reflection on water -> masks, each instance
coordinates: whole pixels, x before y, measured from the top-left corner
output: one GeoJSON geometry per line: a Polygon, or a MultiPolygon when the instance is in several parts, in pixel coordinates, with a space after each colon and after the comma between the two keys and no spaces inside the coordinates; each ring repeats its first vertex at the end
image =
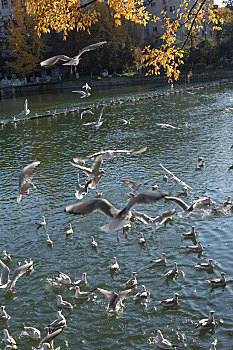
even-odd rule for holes
{"type": "MultiPolygon", "coordinates": [[[[21,277],[16,285],[16,292],[13,296],[1,289],[1,305],[5,305],[11,319],[5,324],[0,324],[1,329],[7,328],[18,341],[20,349],[30,349],[38,343],[25,337],[17,338],[20,332],[18,328],[22,323],[40,328],[43,337],[47,332],[42,327],[55,319],[57,309],[54,295],[60,294],[67,300],[76,305],[73,311],[64,310],[68,327],[55,342],[64,348],[64,339],[68,339],[71,349],[146,349],[155,347],[153,340],[159,328],[171,342],[187,349],[208,349],[212,341],[217,337],[219,349],[231,349],[233,345],[231,334],[232,326],[232,222],[231,213],[223,216],[213,214],[203,215],[204,208],[196,209],[188,221],[174,215],[172,221],[156,230],[139,222],[133,223],[127,241],[121,233],[119,244],[116,239],[116,234],[102,232],[99,228],[110,220],[99,212],[86,217],[74,217],[64,212],[65,206],[76,201],[75,194],[77,170],[69,164],[73,157],[87,155],[102,149],[131,149],[148,145],[148,150],[140,155],[130,155],[118,154],[114,161],[103,165],[107,175],[101,182],[103,197],[120,209],[125,206],[129,189],[119,179],[128,179],[145,184],[140,190],[151,189],[153,182],[158,180],[158,189],[170,191],[172,196],[177,196],[176,189],[170,180],[163,182],[163,170],[159,167],[160,162],[193,188],[183,201],[190,203],[198,196],[211,196],[219,205],[232,193],[232,172],[227,170],[232,161],[232,113],[223,111],[232,105],[230,84],[221,86],[207,87],[192,94],[185,93],[105,107],[103,117],[104,123],[99,129],[89,126],[83,126],[78,112],[15,124],[7,124],[0,132],[1,168],[1,247],[12,254],[12,262],[8,265],[12,271],[19,261],[31,258],[36,262],[33,274],[21,277]],[[107,313],[107,299],[96,293],[97,298],[79,302],[73,299],[73,292],[64,287],[58,292],[47,282],[47,278],[55,277],[57,269],[71,275],[72,280],[81,278],[82,273],[86,271],[89,284],[83,291],[99,287],[118,292],[124,288],[123,284],[130,278],[132,271],[138,271],[138,291],[143,283],[151,293],[150,301],[145,304],[136,302],[130,295],[125,301],[124,311],[116,315],[107,313]],[[16,199],[18,188],[18,176],[21,168],[35,160],[41,161],[33,182],[38,187],[18,205],[16,199]],[[203,241],[204,252],[199,256],[195,253],[187,251],[184,246],[193,244],[177,233],[189,231],[194,225],[198,239],[203,241]],[[207,315],[211,309],[215,310],[217,325],[215,331],[203,333],[196,329],[194,323],[207,315]],[[229,283],[223,288],[212,288],[205,280],[220,277],[221,270],[226,272],[229,283]],[[172,297],[175,292],[180,294],[178,307],[168,308],[159,305],[156,301],[172,297]],[[214,272],[197,270],[193,263],[205,261],[210,258],[214,259],[214,272]],[[174,260],[186,276],[180,274],[175,280],[164,278],[164,274],[173,267],[174,260]],[[167,255],[167,266],[151,266],[149,260],[160,257],[164,251],[167,255]],[[118,272],[111,274],[109,267],[116,255],[120,268],[118,272]],[[205,168],[200,171],[195,171],[198,155],[205,158],[205,168]],[[168,123],[182,129],[160,129],[155,123],[168,123]],[[46,228],[37,229],[36,223],[43,215],[46,219],[46,228]],[[139,232],[143,232],[146,242],[143,247],[138,244],[139,232]],[[91,234],[98,243],[98,251],[91,248],[91,234]],[[52,250],[46,243],[46,232],[54,242],[52,250]],[[71,221],[74,234],[67,237],[66,232],[71,221]],[[120,119],[134,117],[129,125],[124,125],[120,119]],[[188,127],[184,128],[184,122],[188,122],[188,127]]],[[[41,114],[47,111],[64,110],[73,107],[85,107],[119,98],[136,97],[153,92],[153,87],[141,87],[139,92],[134,88],[94,92],[91,98],[84,101],[72,94],[30,96],[29,107],[33,113],[41,114]]],[[[0,119],[9,120],[22,109],[24,98],[0,101],[0,119]]],[[[162,200],[154,204],[135,208],[154,218],[165,211],[175,208],[178,213],[181,209],[174,203],[162,200]]],[[[83,122],[91,122],[97,119],[100,111],[96,108],[93,115],[84,115],[83,122]]],[[[85,174],[80,171],[80,181],[84,182],[85,174]]],[[[96,197],[93,189],[86,198],[96,197]]]]}

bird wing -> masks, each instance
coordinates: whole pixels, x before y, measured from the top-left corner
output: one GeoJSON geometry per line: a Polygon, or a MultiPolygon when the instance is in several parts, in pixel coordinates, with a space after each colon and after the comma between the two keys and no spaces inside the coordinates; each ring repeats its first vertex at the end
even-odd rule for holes
{"type": "Polygon", "coordinates": [[[41,346],[44,343],[51,343],[53,339],[54,339],[61,333],[63,329],[61,328],[60,328],[55,331],[49,334],[44,338],[43,339],[40,344],[41,346]]]}
{"type": "Polygon", "coordinates": [[[181,180],[171,172],[167,169],[160,163],[160,165],[173,179],[181,184],[181,185],[190,189],[191,189],[193,188],[189,186],[181,180]]]}
{"type": "Polygon", "coordinates": [[[119,179],[119,180],[127,185],[132,189],[136,186],[136,183],[130,180],[119,179]]]}
{"type": "Polygon", "coordinates": [[[98,120],[98,124],[100,122],[103,114],[104,108],[103,106],[99,116],[98,120]]]}
{"type": "Polygon", "coordinates": [[[92,174],[92,169],[90,168],[85,167],[77,164],[75,164],[71,162],[69,163],[71,164],[75,167],[76,167],[81,170],[85,172],[88,176],[92,174]]]}
{"type": "Polygon", "coordinates": [[[103,295],[109,300],[112,296],[114,292],[105,290],[106,289],[98,288],[97,287],[97,291],[98,291],[103,295]]]}
{"type": "Polygon", "coordinates": [[[88,113],[89,114],[95,115],[94,114],[91,110],[84,110],[83,112],[82,110],[80,117],[82,121],[82,119],[83,115],[88,113]]]}
{"type": "Polygon", "coordinates": [[[135,211],[136,210],[132,210],[132,215],[135,219],[140,221],[146,224],[148,224],[151,220],[152,222],[152,218],[143,213],[135,211]]]}
{"type": "Polygon", "coordinates": [[[32,261],[28,263],[26,263],[23,265],[16,268],[13,273],[11,279],[11,285],[15,285],[15,284],[20,277],[25,273],[27,272],[29,268],[33,265],[33,261],[32,261]]]}
{"type": "Polygon", "coordinates": [[[126,207],[128,210],[134,206],[135,205],[148,204],[152,204],[158,200],[169,195],[169,192],[161,191],[151,191],[147,190],[149,191],[144,191],[140,193],[136,196],[131,199],[128,203],[126,207]]]}
{"type": "Polygon", "coordinates": [[[117,305],[117,304],[125,299],[126,299],[126,297],[135,289],[129,289],[131,290],[126,290],[119,292],[119,293],[116,299],[115,300],[115,305],[117,305]]]}
{"type": "Polygon", "coordinates": [[[69,61],[71,58],[65,55],[56,55],[58,56],[54,56],[39,63],[43,67],[50,67],[56,64],[59,60],[64,61],[69,61]]]}
{"type": "Polygon", "coordinates": [[[77,215],[86,215],[91,213],[95,211],[100,211],[105,214],[105,215],[110,217],[113,218],[116,216],[119,211],[110,203],[106,200],[101,198],[94,198],[96,199],[91,199],[84,201],[80,203],[76,203],[68,206],[65,209],[66,212],[71,213],[77,215]]]}
{"type": "Polygon", "coordinates": [[[176,203],[184,210],[187,210],[189,207],[184,201],[179,198],[175,197],[170,197],[166,196],[165,199],[168,200],[174,201],[176,203]]]}
{"type": "Polygon", "coordinates": [[[36,167],[41,163],[38,161],[34,161],[34,162],[23,168],[23,169],[20,174],[19,179],[19,190],[23,185],[24,183],[29,182],[31,181],[35,173],[36,169],[36,167]]]}
{"type": "Polygon", "coordinates": [[[3,260],[0,260],[1,274],[0,280],[0,284],[3,285],[7,284],[9,281],[9,275],[10,271],[8,267],[1,261],[3,260]]]}
{"type": "Polygon", "coordinates": [[[25,99],[24,108],[24,112],[26,112],[28,108],[28,103],[27,99],[25,99]]]}
{"type": "Polygon", "coordinates": [[[100,167],[103,162],[102,156],[100,155],[101,156],[97,156],[93,164],[91,170],[92,168],[92,172],[98,172],[100,168],[100,167]]]}
{"type": "Polygon", "coordinates": [[[97,123],[95,122],[88,122],[90,123],[86,123],[82,124],[85,126],[94,125],[97,123]]]}
{"type": "Polygon", "coordinates": [[[75,162],[79,162],[88,161],[88,160],[99,156],[100,154],[101,156],[104,152],[104,150],[100,150],[100,151],[85,157],[79,157],[73,158],[74,163],[75,162]]]}
{"type": "Polygon", "coordinates": [[[100,42],[93,44],[89,45],[83,48],[79,51],[77,56],[73,57],[73,59],[77,59],[85,52],[89,51],[94,50],[100,46],[108,42],[106,41],[102,41],[104,42],[100,42]]]}
{"type": "MultiPolygon", "coordinates": [[[[87,94],[83,91],[79,90],[71,91],[74,93],[79,93],[83,95],[81,96],[85,96],[87,94]]],[[[81,119],[82,119],[82,118],[81,117],[81,119]]]]}

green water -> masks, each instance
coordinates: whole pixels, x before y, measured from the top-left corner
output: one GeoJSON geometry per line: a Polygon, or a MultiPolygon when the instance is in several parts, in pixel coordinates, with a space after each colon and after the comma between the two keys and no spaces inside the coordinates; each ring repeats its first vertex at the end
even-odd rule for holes
{"type": "MultiPolygon", "coordinates": [[[[144,182],[143,190],[150,189],[154,181],[158,181],[158,189],[170,191],[173,196],[177,196],[176,189],[170,179],[166,184],[163,180],[163,170],[159,167],[160,162],[193,188],[185,200],[188,204],[197,196],[211,196],[219,204],[232,194],[232,171],[228,171],[228,166],[232,164],[232,142],[233,112],[224,112],[226,108],[233,106],[232,84],[224,84],[193,91],[105,107],[103,117],[104,123],[98,130],[83,125],[78,112],[6,125],[0,131],[1,179],[1,193],[0,198],[1,214],[0,249],[12,253],[12,262],[7,265],[13,270],[19,261],[32,258],[34,262],[34,272],[21,277],[16,284],[14,294],[0,290],[0,304],[5,305],[11,319],[5,323],[0,323],[0,332],[6,327],[19,344],[18,349],[25,350],[38,346],[38,342],[20,335],[22,323],[35,326],[41,330],[42,336],[47,335],[44,327],[55,319],[57,310],[55,295],[59,294],[75,305],[73,311],[63,310],[68,327],[55,341],[55,345],[65,349],[64,340],[69,341],[69,349],[154,349],[157,329],[161,330],[166,338],[183,348],[196,350],[209,349],[212,341],[218,339],[217,349],[226,350],[233,349],[232,274],[233,261],[232,216],[204,215],[204,208],[197,208],[188,221],[174,216],[172,222],[155,230],[139,222],[133,223],[127,239],[120,233],[120,244],[116,239],[116,233],[104,233],[99,227],[109,222],[109,218],[97,212],[87,216],[75,217],[64,212],[65,206],[75,202],[75,190],[77,171],[69,162],[74,157],[87,155],[102,149],[129,149],[147,146],[148,150],[140,155],[118,155],[112,163],[102,165],[108,175],[100,182],[104,197],[119,209],[125,206],[129,189],[118,178],[144,182]],[[138,288],[124,302],[124,310],[116,315],[107,312],[107,299],[98,293],[88,301],[78,301],[73,298],[74,292],[65,287],[58,291],[46,280],[55,276],[57,269],[66,273],[73,279],[80,279],[83,272],[87,272],[88,286],[82,290],[89,290],[98,287],[117,292],[125,288],[123,284],[130,278],[132,271],[138,271],[138,288]],[[31,191],[29,197],[23,196],[22,204],[17,204],[18,176],[21,169],[36,159],[41,162],[33,181],[37,188],[31,191]],[[191,240],[185,240],[177,233],[191,230],[194,225],[199,239],[203,241],[204,250],[202,254],[188,253],[184,246],[192,244],[191,240]],[[196,329],[194,323],[208,316],[209,310],[215,310],[216,328],[212,331],[203,333],[196,329]],[[152,294],[147,304],[135,302],[133,296],[143,283],[152,294]],[[206,280],[219,277],[222,270],[226,272],[228,282],[225,287],[212,289],[206,280]],[[204,261],[214,258],[215,269],[211,273],[196,270],[193,262],[204,261]],[[172,268],[174,260],[185,274],[185,278],[181,275],[175,280],[167,279],[162,275],[172,268]],[[156,301],[172,297],[175,292],[180,294],[178,307],[165,308],[156,301]],[[167,255],[167,267],[152,267],[148,260],[159,257],[164,251],[167,255]],[[119,272],[111,275],[109,267],[116,255],[120,266],[119,272]],[[200,154],[204,157],[206,166],[202,171],[195,171],[195,165],[200,154]],[[183,128],[176,130],[159,128],[155,123],[168,123],[183,128]],[[43,214],[47,220],[46,229],[37,229],[36,223],[43,214]],[[95,236],[99,246],[97,251],[91,248],[91,235],[95,236]],[[146,242],[142,248],[138,243],[139,232],[143,232],[146,242]],[[73,224],[74,234],[66,238],[69,221],[73,224]],[[131,125],[123,125],[119,118],[133,118],[131,125]],[[46,232],[54,242],[52,249],[46,243],[46,232]],[[183,122],[188,122],[188,128],[183,127],[183,122]]],[[[109,102],[115,99],[124,99],[142,97],[168,90],[166,87],[155,91],[152,86],[94,91],[90,99],[82,99],[74,94],[48,94],[27,97],[32,115],[83,107],[109,102]]],[[[0,120],[9,121],[22,110],[25,97],[0,100],[0,120]]],[[[162,200],[152,205],[145,205],[137,209],[153,217],[173,208],[180,210],[176,204],[162,200]]],[[[97,120],[100,111],[94,108],[95,116],[85,115],[83,119],[87,122],[97,120]]],[[[95,190],[90,190],[86,198],[95,198],[95,190]]],[[[85,178],[84,173],[80,172],[81,183],[85,178]]]]}

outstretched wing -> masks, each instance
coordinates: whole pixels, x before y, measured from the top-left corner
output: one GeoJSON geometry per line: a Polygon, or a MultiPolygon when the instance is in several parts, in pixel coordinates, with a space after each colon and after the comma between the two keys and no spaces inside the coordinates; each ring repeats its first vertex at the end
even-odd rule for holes
{"type": "Polygon", "coordinates": [[[97,288],[97,291],[101,293],[103,295],[109,300],[111,297],[113,293],[114,292],[110,291],[100,288],[97,288]]]}
{"type": "Polygon", "coordinates": [[[180,206],[183,210],[187,210],[189,207],[184,201],[179,198],[175,197],[171,197],[167,196],[164,198],[167,200],[173,201],[180,206]]]}
{"type": "Polygon", "coordinates": [[[16,268],[13,273],[11,279],[11,286],[14,286],[17,281],[23,274],[27,272],[29,268],[33,265],[33,261],[32,261],[28,263],[26,263],[23,265],[16,268]]]}
{"type": "Polygon", "coordinates": [[[78,53],[79,54],[72,59],[76,59],[78,58],[85,52],[89,51],[94,50],[104,44],[108,42],[106,41],[102,41],[104,42],[100,42],[93,44],[89,45],[81,49],[78,53]]]}
{"type": "Polygon", "coordinates": [[[99,198],[94,198],[96,199],[92,199],[84,201],[80,203],[76,203],[68,206],[65,209],[66,212],[71,213],[77,215],[86,215],[90,214],[95,211],[99,211],[108,216],[112,218],[116,216],[119,211],[110,203],[107,200],[99,198]]]}
{"type": "Polygon", "coordinates": [[[37,166],[41,163],[38,161],[34,161],[34,162],[23,168],[23,169],[20,174],[19,179],[19,190],[22,187],[25,182],[30,182],[32,179],[35,173],[37,166]]]}
{"type": "MultiPolygon", "coordinates": [[[[86,94],[85,92],[80,90],[75,90],[77,91],[71,91],[74,93],[79,93],[83,96],[87,95],[86,94]]],[[[81,117],[81,119],[82,119],[82,118],[81,117]]]]}
{"type": "Polygon", "coordinates": [[[75,164],[71,162],[69,163],[71,164],[75,167],[85,172],[88,176],[92,173],[92,169],[90,168],[85,167],[77,164],[75,164]]]}
{"type": "Polygon", "coordinates": [[[1,276],[0,281],[0,285],[6,285],[9,281],[9,275],[10,271],[8,267],[1,261],[3,260],[0,260],[1,276]]]}
{"type": "Polygon", "coordinates": [[[69,61],[71,58],[65,55],[56,55],[58,56],[54,56],[39,63],[43,67],[50,67],[54,65],[59,61],[61,60],[62,61],[69,61]]]}
{"type": "Polygon", "coordinates": [[[49,334],[44,338],[42,340],[40,344],[40,346],[45,343],[49,343],[49,345],[52,341],[53,340],[61,333],[63,329],[61,328],[60,328],[55,331],[49,334]]]}

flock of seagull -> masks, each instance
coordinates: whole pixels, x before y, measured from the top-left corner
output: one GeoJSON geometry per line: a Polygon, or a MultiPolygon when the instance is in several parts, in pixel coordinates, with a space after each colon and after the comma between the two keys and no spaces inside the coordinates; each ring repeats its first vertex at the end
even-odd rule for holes
{"type": "MultiPolygon", "coordinates": [[[[144,213],[134,210],[135,206],[151,205],[162,200],[178,205],[183,210],[177,214],[181,219],[189,218],[198,207],[211,207],[210,212],[226,214],[230,213],[233,207],[230,197],[219,206],[209,197],[197,197],[192,203],[188,204],[179,197],[182,196],[188,197],[188,193],[192,188],[169,170],[163,164],[159,164],[164,174],[163,180],[168,182],[169,176],[175,186],[181,186],[183,190],[177,191],[177,196],[171,196],[170,192],[158,190],[157,181],[153,184],[151,190],[139,191],[143,185],[127,179],[118,179],[133,191],[128,193],[129,199],[126,205],[119,209],[103,197],[103,192],[96,191],[96,198],[84,199],[90,191],[99,189],[101,178],[107,176],[105,171],[102,167],[105,160],[106,164],[119,154],[132,155],[140,155],[147,151],[147,146],[138,149],[120,150],[103,150],[87,155],[73,158],[70,164],[87,176],[86,181],[82,184],[80,183],[79,172],[76,187],[75,196],[78,201],[65,207],[64,212],[75,215],[90,215],[97,210],[109,218],[109,222],[100,227],[103,232],[117,232],[117,243],[120,239],[119,232],[122,228],[126,238],[132,221],[138,221],[156,230],[172,218],[176,213],[176,208],[166,211],[154,218],[150,217],[144,213]],[[85,163],[93,161],[91,166],[87,167],[85,163]]],[[[97,287],[89,291],[83,291],[82,288],[88,285],[86,271],[82,275],[82,279],[73,282],[68,274],[58,270],[58,275],[47,281],[61,292],[64,285],[75,292],[73,298],[87,300],[94,296],[96,291],[101,294],[108,300],[108,311],[117,313],[122,310],[124,306],[123,302],[129,295],[134,293],[138,284],[137,277],[138,273],[134,270],[130,279],[124,283],[126,289],[116,292],[97,287]]],[[[75,305],[63,299],[62,294],[55,294],[58,309],[56,319],[47,325],[48,333],[41,341],[41,330],[31,326],[22,325],[24,334],[39,342],[36,349],[45,350],[59,350],[61,347],[54,348],[54,340],[67,326],[67,321],[62,310],[68,309],[72,311],[75,305]]],[[[14,290],[16,283],[24,274],[33,272],[33,260],[26,261],[15,269],[11,275],[8,263],[11,259],[10,254],[3,250],[3,256],[0,262],[1,271],[0,282],[0,289],[4,289],[10,292],[14,290]]],[[[41,161],[35,161],[23,168],[19,176],[19,190],[16,200],[19,205],[24,196],[28,196],[31,189],[37,189],[32,181],[37,169],[40,165],[41,161]]],[[[81,54],[87,51],[93,50],[106,42],[101,42],[87,47],[81,50],[78,55],[72,58],[64,55],[55,56],[40,63],[42,67],[49,67],[60,61],[65,61],[64,65],[78,65],[81,54]]],[[[199,253],[203,251],[202,241],[197,240],[195,228],[193,225],[191,231],[179,233],[185,238],[191,239],[194,244],[185,246],[187,250],[199,253]]],[[[215,310],[210,310],[207,317],[196,322],[196,328],[206,331],[213,329],[216,324],[214,317],[215,310]]],[[[173,344],[163,336],[162,331],[157,329],[156,345],[160,348],[167,349],[173,349],[180,346],[173,344]]],[[[5,346],[3,350],[18,349],[18,344],[5,327],[3,342],[5,346]]],[[[179,295],[176,291],[171,298],[156,301],[167,308],[179,305],[179,295]]],[[[180,270],[176,261],[173,261],[173,268],[164,273],[165,278],[174,279],[181,273],[185,277],[184,271],[180,270]]],[[[146,301],[151,297],[150,292],[143,284],[141,290],[133,296],[135,300],[146,301]]],[[[224,287],[227,283],[225,271],[221,273],[219,278],[207,280],[213,287],[217,286],[224,287]]],[[[210,271],[214,269],[213,259],[203,262],[197,262],[194,268],[210,271]]],[[[155,266],[167,264],[166,253],[162,253],[160,258],[153,259],[149,262],[155,266]]],[[[7,322],[11,317],[6,310],[6,305],[1,305],[0,322],[7,322]]],[[[72,91],[81,94],[81,98],[90,96],[91,89],[87,83],[82,87],[85,91],[72,91]]],[[[99,127],[103,124],[102,118],[104,107],[102,107],[98,121],[84,124],[99,127]]],[[[116,255],[109,267],[112,272],[120,270],[116,255]]],[[[199,156],[196,170],[202,170],[205,166],[204,158],[199,156]]],[[[143,246],[147,241],[140,231],[138,243],[143,246]]],[[[38,227],[46,227],[46,220],[44,215],[41,221],[37,223],[38,227]]],[[[94,249],[99,248],[94,236],[91,236],[91,244],[94,249]]],[[[163,128],[180,129],[169,124],[156,124],[163,128]]],[[[24,109],[19,115],[30,113],[26,99],[24,109]]],[[[217,345],[217,339],[214,339],[209,350],[215,350],[217,345]]],[[[70,222],[66,235],[73,235],[73,229],[70,222]]],[[[53,246],[53,242],[47,233],[46,238],[47,245],[53,246]]],[[[87,113],[94,114],[89,109],[82,112],[80,117],[87,113]]],[[[133,118],[121,120],[128,125],[133,118]]],[[[66,350],[70,345],[65,341],[66,350]]]]}
{"type": "MultiPolygon", "coordinates": [[[[154,183],[151,190],[138,192],[143,184],[124,179],[119,179],[133,191],[128,193],[129,199],[127,204],[122,209],[118,209],[108,201],[102,198],[103,194],[91,199],[83,199],[88,192],[98,188],[101,178],[107,174],[102,167],[104,161],[109,162],[119,153],[127,155],[140,155],[147,151],[147,147],[142,147],[138,149],[124,150],[104,150],[88,155],[73,158],[71,165],[88,175],[84,185],[80,185],[79,174],[75,195],[79,202],[65,206],[64,212],[76,215],[89,215],[97,210],[110,218],[110,222],[99,228],[106,232],[117,232],[117,242],[121,241],[118,230],[122,229],[127,239],[127,229],[131,226],[131,222],[136,220],[157,229],[163,224],[172,219],[172,216],[176,213],[176,209],[169,210],[153,219],[144,213],[136,211],[133,207],[140,205],[150,205],[162,199],[178,204],[182,211],[178,213],[179,218],[188,218],[198,206],[215,205],[211,197],[199,197],[192,203],[188,205],[178,197],[171,197],[169,192],[157,190],[158,184],[154,183]],[[89,168],[83,165],[93,159],[93,165],[89,168]]],[[[74,281],[64,272],[58,271],[58,276],[48,280],[54,287],[59,288],[66,286],[75,291],[74,298],[81,299],[89,299],[96,291],[102,294],[108,301],[108,312],[117,312],[123,308],[123,301],[134,291],[137,284],[137,272],[132,272],[132,276],[125,284],[126,289],[119,292],[110,291],[98,287],[89,291],[81,291],[81,288],[87,285],[87,275],[85,271],[80,280],[74,281]]],[[[12,259],[5,250],[0,264],[1,270],[0,289],[13,290],[18,279],[29,271],[33,271],[33,260],[27,261],[22,265],[18,266],[9,278],[10,271],[6,262],[12,259]]],[[[19,176],[19,189],[16,203],[20,203],[24,195],[29,195],[31,189],[36,188],[32,180],[41,161],[35,161],[23,168],[19,176]]],[[[38,350],[50,349],[54,349],[53,341],[67,325],[67,320],[60,309],[57,313],[57,318],[48,325],[49,332],[39,344],[38,350]]],[[[183,191],[176,191],[182,195],[187,196],[192,187],[188,185],[160,163],[161,170],[165,171],[163,180],[167,182],[169,175],[174,185],[183,187],[183,191]]],[[[190,232],[180,233],[185,238],[190,238],[196,244],[184,247],[190,251],[199,252],[203,251],[202,241],[196,241],[196,233],[194,225],[190,232]]],[[[210,310],[208,318],[203,319],[196,323],[196,327],[203,330],[209,330],[215,327],[214,311],[210,310]]],[[[157,346],[164,349],[171,349],[177,347],[163,336],[162,332],[158,328],[156,342],[157,346]]],[[[17,343],[10,335],[8,330],[4,328],[4,336],[5,350],[12,349],[17,349],[17,343]]],[[[63,299],[62,294],[56,294],[57,308],[73,310],[74,305],[63,299]]],[[[157,301],[168,308],[178,304],[179,293],[174,293],[174,297],[157,301]]],[[[176,278],[180,273],[185,277],[184,272],[178,268],[178,263],[174,262],[174,267],[163,275],[167,278],[176,278]]],[[[23,325],[24,332],[30,337],[39,341],[40,337],[40,331],[34,327],[27,327],[23,325]]],[[[221,272],[220,278],[207,280],[212,286],[226,286],[226,272],[221,272]]],[[[134,295],[134,300],[149,300],[150,293],[143,284],[142,289],[134,295]]],[[[211,271],[214,267],[212,258],[206,262],[197,262],[195,268],[211,271]]],[[[163,253],[161,258],[154,259],[149,262],[154,265],[167,265],[166,253],[163,253]]],[[[7,321],[10,317],[3,306],[1,306],[0,322],[7,321]]],[[[116,271],[120,268],[116,256],[109,267],[111,271],[116,271]]],[[[223,210],[231,211],[233,204],[229,198],[222,205],[223,210]]],[[[38,227],[46,227],[46,220],[43,216],[41,221],[37,223],[38,227]]],[[[139,244],[144,245],[146,240],[140,231],[139,244]]],[[[217,338],[211,344],[211,350],[216,350],[217,338]]],[[[70,223],[66,235],[74,234],[70,223]]],[[[91,235],[93,248],[97,248],[98,244],[91,235]]],[[[47,233],[47,244],[54,244],[47,233]]],[[[67,350],[69,344],[66,342],[67,350]]],[[[203,162],[203,158],[199,161],[203,162]]]]}

